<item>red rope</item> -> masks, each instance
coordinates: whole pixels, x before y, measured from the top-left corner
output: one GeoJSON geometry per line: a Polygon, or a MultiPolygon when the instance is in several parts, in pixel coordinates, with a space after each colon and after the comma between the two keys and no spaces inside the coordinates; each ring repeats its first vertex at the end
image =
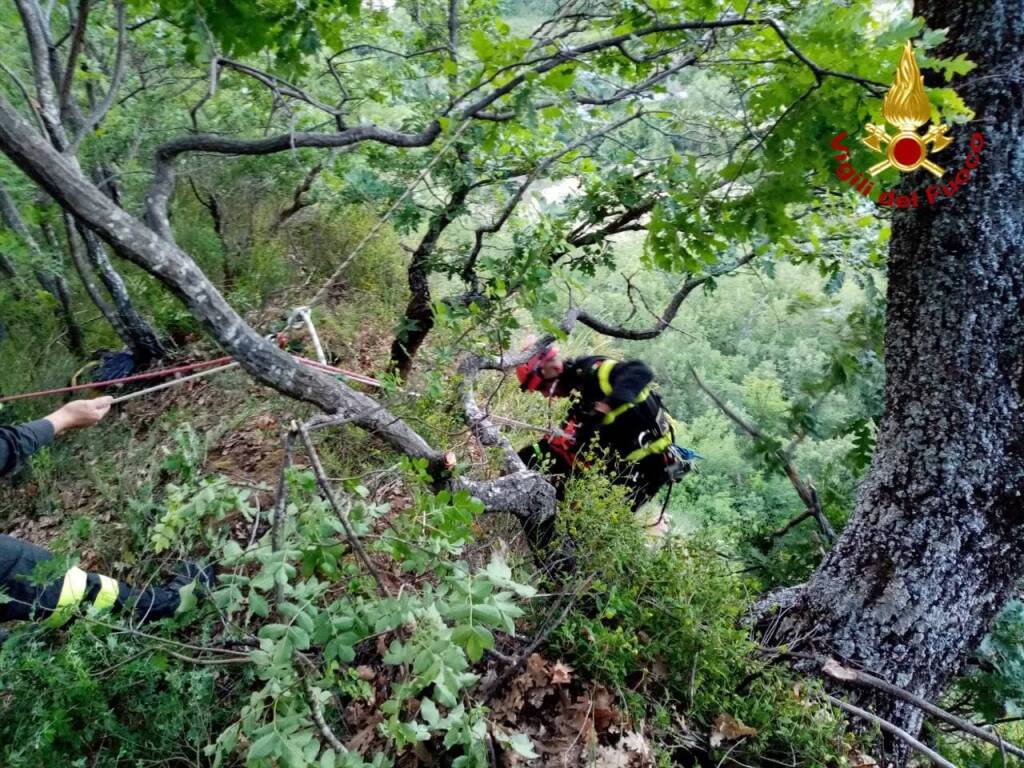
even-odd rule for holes
{"type": "Polygon", "coordinates": [[[115,385],[164,377],[227,363],[232,359],[229,355],[218,359],[161,369],[114,379],[71,386],[17,394],[0,398],[0,404],[21,400],[93,389],[101,389],[115,385]]]}
{"type": "MultiPolygon", "coordinates": [[[[115,385],[164,377],[226,364],[233,360],[229,355],[216,359],[166,368],[109,380],[59,388],[23,393],[0,398],[0,405],[9,402],[92,389],[101,389],[115,385]]],[[[373,377],[339,368],[297,355],[291,355],[294,359],[309,367],[333,374],[342,376],[358,383],[377,388],[381,387],[381,382],[373,377]]],[[[509,426],[520,427],[551,434],[562,434],[557,430],[545,429],[510,418],[492,415],[492,421],[509,426]]]]}
{"type": "MultiPolygon", "coordinates": [[[[0,404],[21,400],[93,389],[103,389],[115,385],[148,380],[170,376],[225,364],[233,360],[229,355],[216,359],[166,368],[114,379],[58,388],[16,394],[0,398],[0,404]]],[[[372,377],[323,364],[311,359],[293,355],[299,361],[308,366],[339,375],[373,387],[380,387],[381,383],[372,377]]]]}

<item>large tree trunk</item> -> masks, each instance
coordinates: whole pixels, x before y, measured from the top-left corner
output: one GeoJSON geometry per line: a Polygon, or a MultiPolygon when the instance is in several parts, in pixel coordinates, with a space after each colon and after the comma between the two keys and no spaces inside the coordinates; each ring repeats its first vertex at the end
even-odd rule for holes
{"type": "MultiPolygon", "coordinates": [[[[949,57],[963,50],[979,67],[955,86],[977,116],[969,125],[954,127],[955,143],[934,158],[945,166],[948,184],[962,167],[974,131],[985,136],[980,164],[953,198],[894,213],[890,251],[886,346],[886,404],[874,459],[849,526],[804,590],[797,632],[812,632],[812,643],[822,652],[839,655],[926,699],[936,697],[982,638],[1024,573],[1024,503],[1024,326],[1024,111],[1024,0],[916,0],[915,15],[923,15],[929,28],[949,28],[949,41],[938,53],[949,57]]],[[[921,711],[883,695],[852,692],[871,709],[913,733],[920,729],[921,711]]],[[[916,189],[933,181],[922,170],[905,181],[916,189]]],[[[907,756],[890,743],[889,756],[901,765],[907,756]]]]}

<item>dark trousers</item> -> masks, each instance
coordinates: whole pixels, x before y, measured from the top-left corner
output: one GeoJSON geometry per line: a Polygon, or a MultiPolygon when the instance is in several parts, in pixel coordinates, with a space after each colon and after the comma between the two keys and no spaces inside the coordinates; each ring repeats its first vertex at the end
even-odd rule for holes
{"type": "MultiPolygon", "coordinates": [[[[665,462],[662,454],[646,457],[638,462],[612,461],[609,466],[612,483],[625,486],[629,489],[629,499],[633,512],[652,499],[666,483],[665,462]]],[[[526,446],[517,453],[528,469],[542,472],[548,476],[555,488],[560,502],[564,497],[564,486],[574,470],[562,455],[551,448],[546,440],[541,440],[536,443],[526,446]]]]}
{"type": "MultiPolygon", "coordinates": [[[[614,461],[610,467],[612,483],[627,486],[629,503],[634,512],[654,497],[666,482],[664,458],[661,454],[646,457],[638,462],[614,461]]],[[[558,501],[564,500],[565,485],[575,469],[559,452],[552,449],[546,440],[541,440],[536,443],[526,446],[517,453],[527,468],[546,474],[555,488],[558,501]]],[[[549,549],[555,532],[555,521],[553,517],[543,521],[523,523],[528,540],[534,548],[549,549]]]]}
{"type": "MultiPolygon", "coordinates": [[[[73,610],[95,604],[105,583],[97,573],[86,573],[84,593],[69,601],[65,580],[73,577],[70,573],[49,573],[42,583],[32,575],[39,563],[45,563],[53,559],[53,554],[38,546],[4,535],[0,535],[0,587],[9,600],[0,605],[0,622],[12,620],[39,620],[50,616],[57,609],[63,590],[66,598],[61,609],[70,603],[73,610]]],[[[165,618],[174,614],[180,604],[179,585],[174,584],[144,589],[139,589],[108,579],[106,583],[111,591],[116,588],[116,598],[111,608],[132,610],[137,620],[144,621],[165,618]]]]}

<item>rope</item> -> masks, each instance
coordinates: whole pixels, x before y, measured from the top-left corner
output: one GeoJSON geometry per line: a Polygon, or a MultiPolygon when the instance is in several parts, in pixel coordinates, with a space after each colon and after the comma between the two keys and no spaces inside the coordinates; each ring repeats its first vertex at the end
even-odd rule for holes
{"type": "MultiPolygon", "coordinates": [[[[153,379],[193,371],[198,371],[187,376],[129,393],[114,399],[112,404],[119,404],[143,397],[147,395],[239,367],[239,363],[228,356],[216,359],[162,369],[120,378],[80,385],[17,394],[0,399],[0,405],[9,402],[92,389],[102,389],[120,384],[153,379]]],[[[342,377],[361,384],[375,388],[382,388],[382,383],[375,378],[297,355],[291,355],[299,362],[311,368],[342,377]]],[[[557,435],[561,432],[556,429],[540,427],[515,419],[494,415],[490,418],[496,423],[504,426],[524,429],[550,435],[557,435]]]]}
{"type": "Polygon", "coordinates": [[[326,356],[323,349],[320,339],[312,320],[310,308],[305,306],[296,308],[288,323],[289,327],[293,326],[296,318],[300,319],[304,325],[308,334],[313,342],[317,357],[321,364],[327,364],[326,356]]]}
{"type": "Polygon", "coordinates": [[[152,393],[180,385],[181,384],[225,371],[239,366],[238,362],[232,362],[221,366],[209,369],[167,382],[145,389],[130,393],[114,399],[111,405],[115,405],[148,395],[152,393]]]}
{"type": "Polygon", "coordinates": [[[232,357],[228,356],[212,360],[166,368],[109,380],[80,384],[64,387],[17,394],[0,398],[0,405],[10,402],[26,399],[31,399],[50,395],[63,394],[93,389],[100,389],[117,385],[160,378],[190,371],[224,364],[230,361],[232,357]]]}

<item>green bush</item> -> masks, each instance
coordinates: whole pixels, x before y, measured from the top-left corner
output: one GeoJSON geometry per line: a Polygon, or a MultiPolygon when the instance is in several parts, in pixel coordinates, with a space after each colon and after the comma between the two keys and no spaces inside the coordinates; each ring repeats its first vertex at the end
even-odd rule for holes
{"type": "Polygon", "coordinates": [[[68,766],[74,768],[114,768],[118,766],[192,764],[196,756],[227,723],[237,709],[234,684],[215,668],[184,665],[127,634],[80,621],[69,631],[66,643],[54,645],[52,635],[38,635],[35,627],[23,627],[0,650],[0,762],[7,768],[36,768],[40,766],[68,766]]]}
{"type": "Polygon", "coordinates": [[[756,647],[741,624],[747,601],[747,586],[734,572],[736,564],[723,558],[712,545],[699,537],[686,540],[675,537],[653,543],[624,502],[621,490],[610,486],[603,477],[590,473],[571,483],[560,524],[575,540],[581,569],[595,578],[584,599],[553,636],[555,647],[581,674],[595,678],[621,694],[636,719],[657,719],[666,708],[676,708],[707,729],[719,714],[728,714],[759,732],[742,750],[748,756],[774,756],[789,761],[794,753],[800,765],[824,764],[835,758],[839,723],[815,702],[813,687],[796,695],[793,681],[779,668],[757,657],[756,647]]]}

